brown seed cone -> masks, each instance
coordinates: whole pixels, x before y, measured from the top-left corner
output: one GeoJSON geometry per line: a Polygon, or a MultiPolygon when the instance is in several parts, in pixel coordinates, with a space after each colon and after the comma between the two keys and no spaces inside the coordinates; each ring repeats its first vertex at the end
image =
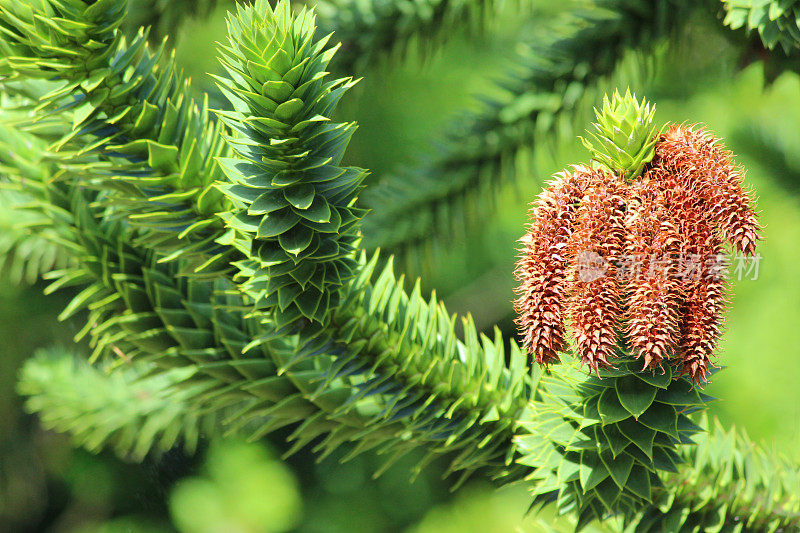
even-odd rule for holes
{"type": "Polygon", "coordinates": [[[620,312],[620,287],[616,265],[623,250],[625,230],[624,223],[625,185],[620,177],[595,170],[577,213],[575,231],[569,244],[570,256],[575,258],[569,274],[570,296],[568,311],[577,349],[582,361],[596,371],[600,368],[613,366],[609,359],[615,356],[620,312]]]}
{"type": "Polygon", "coordinates": [[[523,347],[538,364],[546,364],[559,361],[559,353],[565,349],[564,305],[566,294],[566,268],[569,262],[566,247],[573,231],[575,213],[588,177],[592,171],[585,167],[576,166],[571,170],[557,174],[532,205],[529,215],[528,233],[520,240],[524,245],[515,269],[515,277],[520,283],[516,290],[518,296],[513,303],[518,316],[516,322],[523,340],[523,347]]]}
{"type": "Polygon", "coordinates": [[[676,276],[676,266],[673,256],[677,255],[681,239],[677,228],[669,215],[663,191],[658,188],[666,184],[646,178],[632,185],[625,220],[627,231],[624,261],[620,264],[622,281],[627,287],[626,331],[632,355],[643,361],[643,369],[663,368],[663,361],[675,353],[679,326],[679,306],[681,298],[681,285],[676,276]]]}
{"type": "Polygon", "coordinates": [[[721,242],[717,234],[707,225],[703,219],[698,216],[693,220],[687,216],[683,223],[687,231],[691,233],[693,240],[686,246],[690,260],[700,262],[694,276],[685,276],[683,280],[684,292],[683,310],[680,331],[680,351],[683,361],[683,373],[689,374],[695,384],[706,381],[709,368],[720,336],[728,289],[724,271],[725,263],[721,242]]]}
{"type": "Polygon", "coordinates": [[[682,373],[689,375],[695,384],[707,381],[708,368],[713,365],[712,358],[717,347],[722,322],[723,310],[727,301],[725,283],[718,280],[707,279],[692,285],[687,292],[687,299],[685,303],[683,322],[681,326],[681,350],[683,362],[682,373]]]}
{"type": "Polygon", "coordinates": [[[686,185],[692,182],[693,177],[674,174],[675,167],[665,166],[653,166],[646,172],[645,179],[655,182],[667,210],[661,214],[662,220],[668,219],[677,231],[677,255],[679,260],[674,273],[678,289],[676,293],[679,301],[678,318],[678,342],[677,351],[682,361],[682,372],[688,374],[696,384],[705,380],[719,339],[723,315],[727,301],[727,284],[725,278],[721,235],[709,221],[706,197],[686,185]]]}
{"type": "Polygon", "coordinates": [[[685,189],[702,203],[702,211],[708,224],[719,231],[723,240],[731,243],[737,251],[752,255],[760,236],[761,227],[758,222],[749,193],[744,188],[742,181],[743,170],[732,163],[732,154],[722,144],[703,128],[672,125],[655,146],[655,155],[651,167],[661,167],[682,179],[685,189]]]}
{"type": "Polygon", "coordinates": [[[706,380],[718,340],[727,296],[726,266],[718,265],[723,241],[729,241],[739,252],[753,253],[760,229],[748,195],[743,189],[740,169],[732,164],[730,154],[703,130],[674,126],[656,143],[656,155],[642,177],[627,185],[620,177],[578,166],[557,176],[531,209],[531,220],[515,273],[520,283],[515,304],[525,348],[537,362],[544,364],[559,360],[559,352],[566,348],[564,316],[568,317],[580,359],[595,370],[612,366],[622,311],[622,297],[626,295],[625,326],[632,354],[653,370],[677,354],[681,359],[682,369],[696,384],[706,380]]]}

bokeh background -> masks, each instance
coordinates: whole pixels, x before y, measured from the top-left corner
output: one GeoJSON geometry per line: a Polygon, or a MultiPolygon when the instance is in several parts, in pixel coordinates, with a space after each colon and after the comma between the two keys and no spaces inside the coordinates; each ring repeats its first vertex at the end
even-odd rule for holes
{"type": "MultiPolygon", "coordinates": [[[[479,479],[452,493],[437,463],[412,482],[408,476],[413,457],[398,463],[377,480],[371,477],[381,460],[368,455],[340,465],[338,455],[318,462],[307,449],[283,461],[285,433],[251,444],[234,438],[203,443],[195,454],[174,450],[139,464],[122,462],[109,452],[94,454],[71,446],[68,437],[42,430],[36,417],[25,414],[14,388],[19,365],[38,348],[58,344],[70,347],[77,325],[55,320],[68,296],[44,297],[41,285],[20,286],[0,276],[0,531],[248,533],[297,531],[310,533],[567,531],[570,525],[549,515],[526,516],[527,502],[523,487],[495,491],[479,479]]],[[[709,21],[688,21],[679,46],[657,52],[655,62],[643,71],[635,61],[614,82],[656,102],[660,121],[701,122],[723,138],[748,170],[747,181],[755,189],[766,230],[758,279],[734,281],[735,290],[720,353],[725,370],[715,375],[708,392],[718,398],[711,410],[726,423],[746,428],[752,437],[800,461],[800,130],[800,78],[790,72],[768,82],[760,64],[741,69],[721,26],[709,27],[709,21]]],[[[502,79],[519,37],[531,36],[569,2],[533,1],[536,17],[523,26],[510,10],[482,39],[451,34],[446,45],[432,55],[387,58],[366,72],[353,73],[365,79],[343,100],[338,117],[361,123],[347,155],[350,163],[371,169],[373,180],[436,149],[436,141],[463,109],[478,109],[477,93],[503,97],[494,81],[502,79]]],[[[435,289],[456,313],[472,312],[479,326],[488,330],[496,324],[506,333],[513,334],[511,304],[516,240],[521,235],[527,206],[553,171],[588,157],[570,127],[543,141],[527,178],[501,192],[497,213],[487,226],[456,238],[445,247],[415,263],[411,274],[424,274],[426,291],[435,289]]],[[[216,70],[214,42],[224,37],[224,8],[163,22],[178,28],[171,37],[179,61],[199,87],[211,87],[208,73],[216,70]]],[[[137,2],[131,2],[132,27],[139,23],[137,2]]],[[[587,125],[591,117],[589,106],[576,123],[587,125]]]]}

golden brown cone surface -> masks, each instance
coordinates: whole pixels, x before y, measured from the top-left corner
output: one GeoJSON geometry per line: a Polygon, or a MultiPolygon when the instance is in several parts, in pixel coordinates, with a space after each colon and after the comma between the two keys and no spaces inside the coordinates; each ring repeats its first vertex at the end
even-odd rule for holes
{"type": "Polygon", "coordinates": [[[620,290],[616,264],[620,259],[624,244],[625,230],[624,224],[625,186],[619,177],[596,170],[591,176],[576,217],[575,231],[569,244],[570,256],[574,258],[569,277],[570,293],[568,312],[577,349],[583,362],[596,371],[600,368],[613,366],[609,360],[615,355],[620,314],[620,290]]]}
{"type": "Polygon", "coordinates": [[[722,316],[726,300],[726,288],[724,283],[718,280],[708,279],[693,284],[688,292],[683,311],[683,320],[680,331],[681,337],[682,372],[689,375],[695,383],[706,382],[708,369],[712,364],[712,358],[717,346],[722,320],[722,316]]]}
{"type": "Polygon", "coordinates": [[[516,322],[523,339],[523,346],[539,364],[559,361],[559,352],[565,349],[564,305],[566,294],[566,268],[569,262],[566,247],[573,230],[576,205],[580,201],[587,173],[592,172],[585,167],[576,167],[571,171],[565,171],[556,176],[533,204],[530,213],[528,232],[522,239],[523,247],[514,275],[520,282],[514,304],[518,317],[516,322]]]}
{"type": "MultiPolygon", "coordinates": [[[[698,133],[684,128],[674,127],[664,136],[668,138],[671,133],[692,142],[663,142],[656,145],[657,158],[644,177],[657,182],[680,238],[676,276],[681,291],[677,310],[679,321],[677,355],[682,362],[682,372],[688,374],[695,383],[705,382],[717,346],[727,299],[727,283],[722,276],[724,269],[722,243],[726,230],[714,218],[709,199],[713,198],[716,206],[722,201],[715,187],[734,170],[727,152],[722,151],[714,140],[706,132],[698,133]],[[673,154],[670,150],[687,150],[689,153],[673,154]],[[704,169],[705,175],[697,169],[704,169]],[[707,161],[700,156],[711,158],[707,161]]],[[[746,216],[753,221],[732,224],[753,232],[759,229],[748,199],[739,185],[740,197],[735,204],[747,211],[746,216]]],[[[747,241],[755,245],[758,236],[747,241]]]]}
{"type": "Polygon", "coordinates": [[[683,362],[683,372],[688,373],[695,383],[706,380],[708,370],[719,339],[723,315],[727,301],[727,284],[720,270],[724,265],[720,237],[698,213],[685,213],[681,222],[682,230],[687,237],[684,247],[686,262],[690,264],[691,275],[687,274],[681,279],[683,290],[682,314],[679,352],[683,362]]]}
{"type": "Polygon", "coordinates": [[[744,188],[742,182],[743,170],[733,164],[731,153],[722,147],[720,142],[703,128],[672,125],[656,145],[655,157],[651,165],[664,169],[681,178],[687,191],[700,202],[708,224],[720,232],[722,240],[730,242],[737,251],[752,255],[760,236],[760,228],[750,195],[744,188]]]}
{"type": "Polygon", "coordinates": [[[679,233],[664,203],[664,196],[646,177],[643,181],[632,184],[626,215],[626,260],[630,266],[622,275],[627,287],[627,304],[626,329],[632,354],[643,361],[643,369],[654,370],[674,353],[678,334],[678,309],[681,291],[680,282],[676,276],[676,265],[672,259],[679,249],[679,233]]]}

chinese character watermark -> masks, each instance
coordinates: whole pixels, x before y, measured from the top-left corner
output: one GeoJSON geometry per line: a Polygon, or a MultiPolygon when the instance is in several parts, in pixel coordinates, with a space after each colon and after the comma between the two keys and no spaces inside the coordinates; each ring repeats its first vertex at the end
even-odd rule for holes
{"type": "Polygon", "coordinates": [[[580,281],[588,283],[602,278],[609,272],[609,268],[613,265],[615,274],[618,280],[636,279],[643,276],[650,277],[670,277],[687,280],[711,279],[758,280],[762,255],[747,256],[742,254],[732,255],[719,253],[706,255],[694,254],[659,255],[653,254],[648,256],[625,254],[615,257],[610,261],[593,251],[584,250],[578,253],[576,258],[577,276],[580,281]]]}
{"type": "Polygon", "coordinates": [[[604,277],[608,269],[609,263],[601,256],[595,252],[585,250],[578,253],[576,260],[578,278],[583,282],[587,283],[604,277]]]}

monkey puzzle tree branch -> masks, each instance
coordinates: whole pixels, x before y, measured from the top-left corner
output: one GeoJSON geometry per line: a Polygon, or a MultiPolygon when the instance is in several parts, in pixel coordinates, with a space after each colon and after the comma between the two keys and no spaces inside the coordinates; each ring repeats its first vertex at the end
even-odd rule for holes
{"type": "Polygon", "coordinates": [[[418,243],[445,238],[453,229],[479,225],[494,212],[494,197],[503,183],[519,179],[516,162],[520,152],[535,150],[541,136],[554,132],[557,125],[566,123],[574,116],[586,94],[593,95],[601,80],[612,74],[627,51],[646,54],[658,43],[676,31],[699,4],[685,1],[649,2],[626,0],[604,0],[595,6],[579,9],[563,20],[545,37],[520,53],[506,86],[509,95],[502,99],[490,100],[480,112],[467,116],[454,126],[443,142],[445,149],[417,167],[383,178],[377,186],[367,191],[364,202],[374,211],[365,221],[365,245],[399,252],[418,243]]]}
{"type": "Polygon", "coordinates": [[[639,532],[669,532],[684,533],[702,528],[728,532],[770,532],[789,531],[800,528],[800,472],[795,461],[791,461],[774,451],[768,451],[751,440],[744,431],[735,429],[724,430],[718,420],[707,421],[703,418],[697,422],[709,430],[695,438],[697,444],[685,447],[680,452],[687,462],[675,473],[664,478],[664,485],[656,492],[653,503],[626,520],[626,531],[639,532]]]}
{"type": "MultiPolygon", "coordinates": [[[[515,413],[529,393],[523,355],[517,350],[510,353],[514,366],[506,368],[503,338],[479,341],[473,326],[468,325],[468,343],[457,341],[452,320],[436,301],[424,302],[417,291],[408,296],[388,268],[372,285],[375,260],[364,266],[358,279],[350,286],[339,312],[341,324],[326,331],[313,330],[296,334],[278,333],[275,324],[262,315],[246,317],[251,306],[224,278],[214,281],[181,276],[176,264],[159,262],[157,254],[132,240],[132,233],[116,220],[104,218],[88,192],[44,178],[42,183],[21,182],[30,195],[39,195],[39,207],[53,216],[53,229],[60,233],[60,240],[70,242],[81,263],[74,268],[52,273],[54,288],[73,285],[85,286],[61,316],[68,317],[84,307],[90,310],[85,332],[91,335],[97,353],[122,351],[128,358],[145,360],[164,370],[178,367],[195,369],[186,386],[202,383],[206,388],[200,399],[211,410],[241,407],[229,420],[232,425],[249,424],[257,436],[287,424],[302,422],[294,436],[300,446],[325,435],[319,449],[326,454],[345,442],[355,441],[358,451],[375,448],[393,453],[392,458],[422,445],[430,450],[430,458],[444,454],[451,456],[452,470],[467,473],[488,467],[500,475],[513,467],[509,445],[515,413]],[[502,385],[500,394],[492,393],[485,380],[502,385]]],[[[36,158],[39,147],[32,143],[31,158],[36,158]]],[[[64,184],[73,180],[61,175],[64,184]]]]}
{"type": "Polygon", "coordinates": [[[724,24],[735,30],[742,28],[749,34],[756,32],[766,48],[773,51],[778,44],[787,56],[794,54],[800,49],[800,3],[793,0],[788,1],[770,0],[765,1],[743,0],[722,0],[725,11],[724,24]]]}
{"type": "Polygon", "coordinates": [[[53,348],[36,354],[22,366],[17,391],[26,398],[26,411],[39,414],[45,428],[70,434],[75,442],[93,452],[108,447],[124,459],[141,461],[150,453],[166,452],[179,443],[189,453],[194,451],[202,434],[213,430],[216,423],[214,414],[205,414],[201,408],[192,404],[192,399],[202,393],[204,384],[181,388],[174,385],[185,380],[191,369],[178,369],[147,377],[148,365],[125,364],[118,370],[111,372],[90,365],[69,352],[53,348]]]}
{"type": "MultiPolygon", "coordinates": [[[[335,62],[336,68],[343,72],[358,72],[382,58],[405,54],[414,47],[425,52],[437,47],[458,31],[465,29],[478,33],[482,31],[494,21],[502,6],[493,0],[442,0],[409,2],[404,0],[326,0],[316,5],[320,20],[320,31],[322,35],[334,33],[336,39],[342,42],[342,48],[335,62]]],[[[529,0],[515,1],[512,9],[528,14],[534,10],[529,0]]]]}
{"type": "MultiPolygon", "coordinates": [[[[233,411],[226,419],[230,427],[246,426],[253,437],[293,424],[295,449],[313,442],[321,457],[348,442],[352,455],[371,449],[391,456],[386,464],[412,449],[427,449],[425,461],[444,455],[463,477],[479,470],[503,482],[526,480],[537,504],[552,503],[585,521],[620,515],[632,524],[640,518],[685,459],[682,452],[703,429],[688,417],[708,401],[668,361],[662,373],[640,371],[645,352],[627,353],[608,341],[609,319],[592,325],[572,309],[588,339],[577,346],[583,360],[596,363],[593,376],[574,363],[528,373],[525,356],[513,342],[479,335],[469,319],[462,322],[463,333],[435,296],[424,300],[418,282],[409,294],[392,270],[392,260],[378,272],[378,257],[357,251],[360,211],[354,202],[365,172],[338,165],[354,125],[327,120],[349,81],[326,81],[324,71],[334,51],[315,38],[311,12],[291,13],[287,2],[239,7],[229,21],[230,43],[220,51],[227,73],[218,80],[235,108],[213,125],[205,108],[191,103],[171,64],[147,49],[143,34],[128,46],[119,38],[120,1],[45,0],[24,8],[8,1],[0,4],[1,49],[11,52],[0,61],[0,71],[20,81],[36,76],[58,83],[56,69],[64,70],[62,85],[39,100],[61,110],[45,124],[27,124],[17,156],[7,166],[8,179],[48,221],[44,235],[68,249],[76,262],[49,275],[52,291],[64,286],[81,288],[61,316],[85,312],[88,324],[78,336],[89,335],[97,357],[118,355],[153,366],[152,374],[178,376],[170,386],[191,398],[191,410],[233,411]],[[590,340],[600,327],[603,358],[586,356],[599,345],[590,340]]],[[[612,72],[618,54],[632,43],[641,43],[676,11],[651,17],[631,2],[613,3],[620,11],[592,20],[609,22],[604,36],[595,23],[576,29],[584,38],[556,41],[546,67],[531,69],[529,90],[548,89],[551,102],[528,98],[504,108],[499,124],[488,113],[464,138],[478,138],[476,154],[465,161],[498,161],[484,134],[515,123],[522,128],[532,113],[547,132],[552,118],[578,100],[556,101],[558,92],[583,93],[585,81],[612,72]],[[641,23],[621,30],[614,20],[641,23]]],[[[600,200],[580,208],[578,233],[588,243],[608,244],[596,226],[598,214],[620,206],[600,200]]],[[[631,177],[649,155],[649,141],[644,138],[630,155],[631,177]]],[[[697,464],[725,477],[726,466],[696,457],[697,464]]],[[[674,164],[657,146],[652,170],[674,164]]],[[[731,211],[711,195],[710,217],[731,211]]],[[[688,494],[677,503],[683,511],[697,512],[688,494]]],[[[712,491],[708,501],[724,503],[729,495],[712,491]]],[[[595,301],[593,289],[585,292],[585,310],[595,301]]],[[[773,523],[752,511],[753,524],[773,523]]],[[[617,172],[618,158],[605,161],[617,172]]],[[[770,518],[785,507],[770,507],[770,518]]],[[[730,187],[725,198],[739,198],[730,187]]],[[[521,146],[522,134],[510,138],[521,146]]],[[[136,450],[148,448],[146,437],[136,450]]]]}
{"type": "Polygon", "coordinates": [[[220,125],[209,119],[208,100],[195,102],[172,57],[165,57],[164,43],[153,52],[147,46],[146,33],[142,30],[129,44],[117,29],[125,18],[125,2],[69,0],[37,3],[36,7],[10,2],[0,3],[0,29],[9,52],[0,62],[0,75],[6,75],[8,81],[18,78],[41,78],[54,81],[46,94],[41,94],[37,113],[69,113],[72,126],[53,142],[51,149],[60,151],[65,158],[91,153],[107,166],[104,180],[84,183],[89,186],[116,190],[120,193],[103,197],[121,213],[134,212],[128,219],[140,228],[144,238],[158,240],[163,249],[187,256],[197,248],[214,249],[214,243],[207,236],[222,223],[214,214],[225,208],[224,196],[213,186],[221,174],[216,158],[228,154],[220,125]]]}

